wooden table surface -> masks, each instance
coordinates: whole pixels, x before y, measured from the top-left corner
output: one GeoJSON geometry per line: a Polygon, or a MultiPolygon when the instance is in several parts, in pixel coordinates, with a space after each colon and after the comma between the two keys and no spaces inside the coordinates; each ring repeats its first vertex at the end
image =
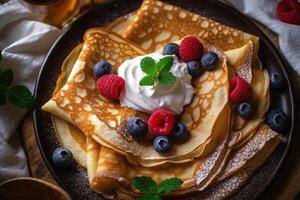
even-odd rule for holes
{"type": "MultiPolygon", "coordinates": [[[[31,174],[33,177],[37,178],[57,184],[56,182],[48,170],[42,158],[38,147],[36,141],[33,126],[32,118],[32,114],[28,113],[26,117],[25,117],[21,126],[21,135],[23,142],[24,147],[28,157],[28,162],[31,174]]],[[[300,190],[300,159],[299,152],[297,152],[297,149],[293,149],[290,154],[294,154],[296,158],[293,161],[294,164],[292,166],[286,174],[287,178],[284,184],[282,184],[280,195],[277,199],[287,200],[294,199],[297,194],[300,190]]],[[[295,88],[295,102],[297,102],[300,97],[300,77],[289,67],[287,70],[289,74],[295,88]]],[[[266,34],[271,40],[278,49],[278,40],[277,36],[268,29],[259,23],[254,21],[266,34]]],[[[300,113],[298,108],[296,113],[300,113]]],[[[298,132],[296,129],[296,133],[298,132]]]]}

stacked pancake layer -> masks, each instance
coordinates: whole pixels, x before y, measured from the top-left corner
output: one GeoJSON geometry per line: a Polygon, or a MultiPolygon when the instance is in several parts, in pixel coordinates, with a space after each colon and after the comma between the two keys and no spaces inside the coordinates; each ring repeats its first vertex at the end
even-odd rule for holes
{"type": "Polygon", "coordinates": [[[198,191],[202,199],[221,199],[233,194],[267,158],[281,141],[281,136],[262,123],[269,104],[269,79],[268,74],[257,66],[256,55],[258,38],[254,36],[225,26],[179,8],[157,1],[145,1],[137,13],[121,24],[131,23],[124,31],[122,27],[113,26],[114,30],[122,31],[122,35],[131,41],[126,40],[120,36],[102,29],[91,29],[85,35],[83,46],[77,47],[67,59],[63,66],[62,73],[57,83],[57,88],[52,99],[44,105],[43,109],[55,115],[54,120],[58,135],[63,145],[72,151],[76,160],[83,166],[87,166],[91,188],[109,198],[132,199],[141,193],[130,186],[130,181],[134,176],[150,176],[157,182],[173,177],[179,178],[185,182],[178,190],[174,191],[171,195],[179,195],[198,191]],[[191,104],[185,108],[181,118],[187,125],[192,137],[185,143],[174,146],[172,151],[165,155],[158,154],[148,145],[142,145],[120,130],[128,118],[135,115],[144,116],[144,114],[127,108],[121,108],[118,103],[111,102],[96,92],[94,79],[91,72],[91,67],[99,60],[108,60],[116,68],[125,60],[157,50],[163,45],[191,34],[208,40],[212,45],[204,40],[205,49],[217,52],[221,60],[219,68],[214,72],[208,72],[193,83],[197,92],[191,104]],[[228,100],[229,80],[235,72],[250,83],[254,91],[254,95],[251,101],[256,107],[256,115],[250,120],[244,120],[234,114],[233,107],[228,100]],[[166,24],[162,26],[154,24],[164,24],[163,19],[172,17],[178,27],[182,27],[186,32],[182,33],[179,29],[168,28],[166,24]],[[144,32],[146,26],[150,30],[149,34],[144,32]],[[158,15],[149,15],[150,11],[158,15]],[[197,28],[188,29],[192,26],[197,28]]]}

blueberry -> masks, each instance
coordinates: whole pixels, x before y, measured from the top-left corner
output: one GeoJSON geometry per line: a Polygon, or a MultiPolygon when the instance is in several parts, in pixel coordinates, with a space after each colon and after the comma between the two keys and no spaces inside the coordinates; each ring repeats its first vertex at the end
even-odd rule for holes
{"type": "Polygon", "coordinates": [[[243,118],[245,119],[249,119],[252,115],[253,111],[251,104],[250,104],[246,102],[242,102],[244,103],[240,103],[236,108],[236,111],[238,114],[239,115],[243,118]]]}
{"type": "Polygon", "coordinates": [[[178,123],[175,123],[172,133],[172,138],[177,142],[181,142],[188,138],[187,128],[185,124],[181,122],[176,122],[178,123]]]}
{"type": "Polygon", "coordinates": [[[164,136],[159,136],[155,138],[153,145],[155,150],[160,153],[164,153],[168,151],[169,150],[171,146],[170,139],[168,137],[164,136]]]}
{"type": "Polygon", "coordinates": [[[62,168],[66,168],[70,166],[72,164],[73,160],[73,156],[71,152],[67,149],[62,148],[58,148],[53,152],[52,156],[52,160],[55,165],[62,168]]]}
{"type": "Polygon", "coordinates": [[[269,110],[267,117],[266,122],[274,131],[281,132],[287,129],[289,125],[289,118],[282,110],[278,109],[274,109],[270,111],[269,110]]]}
{"type": "Polygon", "coordinates": [[[190,61],[187,63],[189,74],[193,77],[198,77],[202,75],[204,71],[201,65],[198,61],[190,61]]]}
{"type": "Polygon", "coordinates": [[[100,61],[95,64],[93,69],[93,73],[96,78],[98,78],[106,74],[109,74],[113,72],[113,70],[112,66],[109,62],[105,61],[100,61]]]}
{"type": "Polygon", "coordinates": [[[276,72],[273,72],[271,75],[270,80],[270,84],[272,88],[276,88],[278,89],[282,88],[285,82],[284,78],[283,77],[280,73],[276,72]]]}
{"type": "Polygon", "coordinates": [[[201,64],[204,70],[208,70],[208,71],[212,70],[217,67],[218,63],[218,54],[214,52],[208,52],[204,54],[203,55],[201,58],[201,64]]]}
{"type": "Polygon", "coordinates": [[[164,47],[163,51],[163,55],[176,55],[178,58],[179,52],[179,45],[174,43],[169,43],[164,47]]]}
{"type": "Polygon", "coordinates": [[[146,122],[142,119],[137,117],[132,117],[134,118],[130,118],[127,122],[127,129],[130,135],[134,136],[132,137],[140,138],[146,136],[146,135],[148,131],[148,126],[146,122]]]}

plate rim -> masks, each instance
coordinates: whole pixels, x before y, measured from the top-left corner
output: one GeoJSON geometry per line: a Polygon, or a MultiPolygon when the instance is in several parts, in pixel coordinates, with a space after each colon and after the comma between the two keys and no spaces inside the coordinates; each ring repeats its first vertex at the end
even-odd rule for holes
{"type": "MultiPolygon", "coordinates": [[[[281,54],[270,39],[262,30],[259,26],[257,26],[249,16],[245,15],[235,8],[220,1],[207,0],[211,3],[222,7],[235,15],[239,16],[240,19],[250,25],[256,28],[260,35],[260,40],[264,40],[267,47],[269,49],[273,52],[277,60],[281,62],[280,68],[283,73],[286,80],[289,95],[291,103],[290,105],[291,109],[291,117],[290,115],[291,121],[289,135],[288,140],[283,142],[287,143],[285,150],[278,164],[274,170],[273,175],[270,179],[270,181],[261,191],[255,198],[259,198],[266,194],[268,190],[274,183],[279,174],[279,172],[286,168],[289,163],[286,162],[289,156],[288,154],[291,150],[292,144],[296,142],[294,140],[295,136],[296,126],[295,124],[297,117],[296,111],[297,107],[295,103],[295,90],[293,84],[292,79],[289,74],[289,70],[292,68],[286,59],[283,54],[281,54]]],[[[48,60],[51,55],[56,47],[74,26],[79,21],[99,6],[104,6],[109,4],[113,4],[115,0],[109,0],[93,7],[84,12],[68,27],[64,29],[61,34],[52,45],[45,58],[37,76],[35,84],[33,96],[37,99],[38,93],[38,89],[41,77],[47,65],[48,60]]],[[[32,113],[35,136],[42,158],[51,174],[55,180],[61,187],[65,189],[64,185],[60,179],[55,173],[51,163],[48,160],[43,149],[40,138],[39,134],[38,121],[38,114],[39,110],[36,108],[34,108],[32,113]]],[[[242,186],[243,188],[247,183],[242,186]]],[[[252,179],[250,178],[248,181],[252,179]]]]}

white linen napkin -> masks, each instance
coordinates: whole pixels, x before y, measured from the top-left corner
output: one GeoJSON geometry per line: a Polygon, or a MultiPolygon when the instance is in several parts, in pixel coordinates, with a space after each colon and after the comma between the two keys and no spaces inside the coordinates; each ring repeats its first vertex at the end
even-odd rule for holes
{"type": "Polygon", "coordinates": [[[278,35],[280,48],[283,54],[286,58],[289,63],[297,73],[300,76],[300,25],[294,25],[282,22],[277,18],[277,13],[276,9],[277,5],[280,0],[228,0],[231,4],[243,13],[253,18],[263,24],[271,30],[278,35]]]}
{"type": "MultiPolygon", "coordinates": [[[[0,69],[12,68],[14,75],[14,79],[13,84],[19,84],[26,85],[33,93],[33,90],[37,74],[46,55],[52,45],[61,32],[58,28],[42,23],[44,16],[40,14],[35,14],[26,8],[16,0],[12,0],[7,3],[0,6],[0,49],[2,50],[3,58],[0,64],[0,69]]],[[[4,106],[0,106],[0,182],[6,179],[18,176],[24,176],[29,175],[25,154],[19,142],[17,136],[15,136],[16,130],[26,111],[25,109],[18,109],[8,102],[4,106]]]]}

